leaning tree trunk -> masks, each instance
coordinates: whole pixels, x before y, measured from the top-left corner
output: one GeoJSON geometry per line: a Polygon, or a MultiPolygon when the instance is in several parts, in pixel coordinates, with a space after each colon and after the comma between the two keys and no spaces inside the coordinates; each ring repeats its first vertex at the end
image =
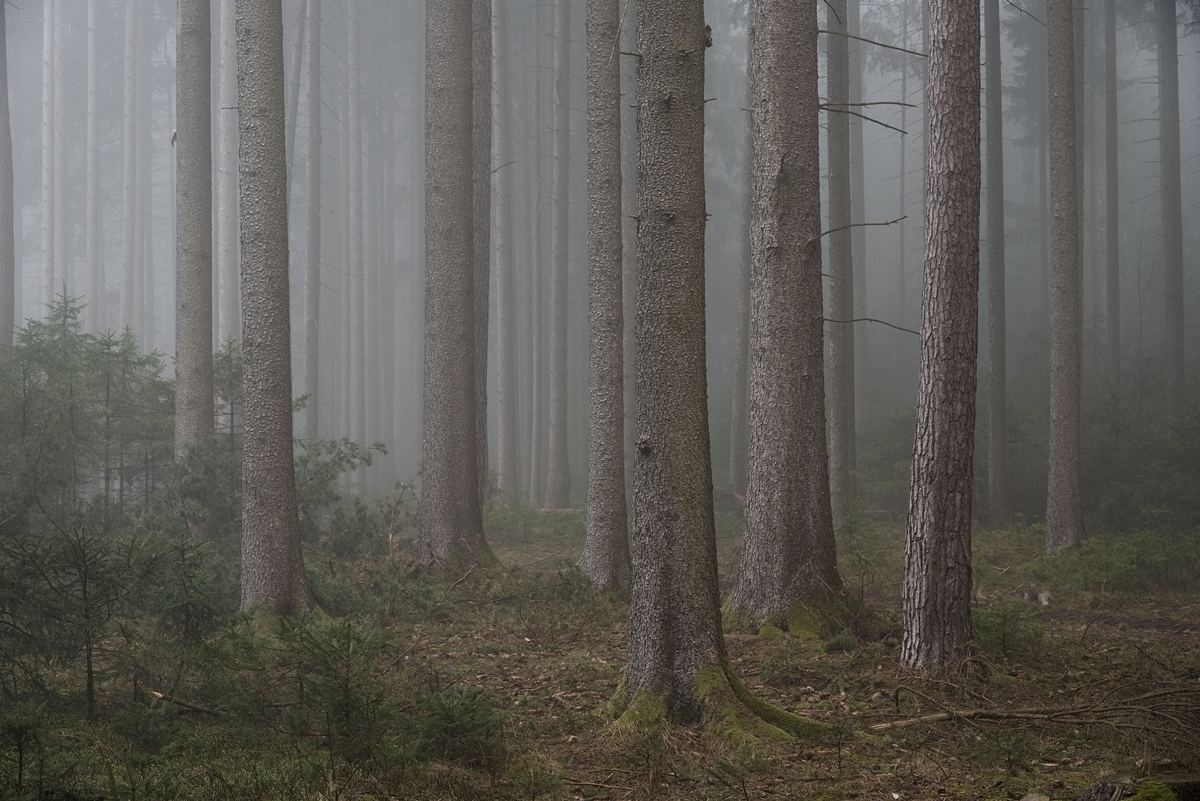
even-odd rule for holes
{"type": "Polygon", "coordinates": [[[308,0],[307,12],[311,20],[307,30],[307,104],[308,124],[305,176],[306,191],[304,337],[304,393],[308,396],[303,418],[303,437],[310,443],[318,438],[320,398],[319,387],[319,335],[321,284],[321,122],[322,118],[321,73],[321,0],[308,0]]]}
{"type": "Polygon", "coordinates": [[[1185,348],[1183,254],[1178,67],[1178,46],[1176,0],[1158,0],[1159,34],[1159,52],[1160,164],[1162,217],[1163,223],[1163,269],[1165,300],[1164,314],[1166,331],[1166,411],[1168,420],[1177,421],[1182,413],[1185,399],[1185,348]]]}
{"type": "Polygon", "coordinates": [[[176,379],[175,454],[177,461],[212,433],[214,424],[212,338],[212,179],[211,114],[211,17],[209,0],[179,0],[176,51],[176,132],[174,146],[176,161],[176,379]]]}
{"type": "Polygon", "coordinates": [[[819,139],[819,101],[817,93],[817,20],[813,5],[779,0],[752,3],[750,67],[752,137],[751,254],[750,433],[744,536],[737,581],[729,605],[730,617],[757,630],[768,622],[785,629],[798,604],[821,606],[840,593],[832,517],[825,426],[819,139]]]}
{"type": "Polygon", "coordinates": [[[1007,426],[1005,243],[1003,134],[999,0],[985,0],[985,71],[987,167],[987,234],[989,378],[988,395],[989,426],[988,443],[988,513],[993,526],[1004,526],[1010,517],[1008,481],[1007,426]]]}
{"type": "Polygon", "coordinates": [[[287,184],[285,142],[282,8],[278,0],[238,0],[237,41],[239,128],[239,176],[241,223],[244,410],[242,532],[242,610],[260,607],[271,614],[291,616],[312,609],[312,599],[305,576],[300,544],[293,455],[289,301],[287,184]]]}
{"type": "Polygon", "coordinates": [[[624,590],[628,583],[629,557],[624,471],[623,310],[622,276],[620,66],[619,57],[620,0],[589,0],[587,7],[587,147],[589,299],[589,464],[586,538],[580,565],[595,589],[624,590]]]}
{"type": "Polygon", "coordinates": [[[472,109],[472,6],[459,0],[428,0],[426,5],[425,134],[425,249],[426,281],[425,304],[424,434],[420,532],[422,558],[453,569],[468,563],[495,561],[483,537],[477,465],[474,307],[472,109]]]}
{"type": "Polygon", "coordinates": [[[978,298],[980,174],[979,7],[950,0],[929,0],[928,156],[926,186],[926,219],[921,366],[907,529],[903,608],[902,663],[911,669],[930,674],[943,674],[957,667],[966,655],[970,636],[972,467],[975,415],[978,298]]]}
{"type": "Polygon", "coordinates": [[[1048,494],[1046,524],[1046,550],[1053,552],[1079,544],[1085,537],[1080,482],[1081,299],[1078,236],[1077,151],[1075,109],[1076,99],[1072,0],[1049,0],[1048,31],[1050,114],[1051,250],[1051,326],[1048,494]]]}

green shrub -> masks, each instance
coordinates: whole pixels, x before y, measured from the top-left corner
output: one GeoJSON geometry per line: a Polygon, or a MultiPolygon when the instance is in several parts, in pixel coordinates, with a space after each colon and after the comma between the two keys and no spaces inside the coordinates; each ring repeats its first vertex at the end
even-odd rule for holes
{"type": "Polygon", "coordinates": [[[418,704],[419,715],[414,722],[418,735],[420,754],[425,757],[472,765],[496,766],[503,754],[503,747],[499,737],[507,716],[499,707],[499,700],[487,690],[475,687],[459,687],[448,691],[432,693],[424,697],[418,704]]]}

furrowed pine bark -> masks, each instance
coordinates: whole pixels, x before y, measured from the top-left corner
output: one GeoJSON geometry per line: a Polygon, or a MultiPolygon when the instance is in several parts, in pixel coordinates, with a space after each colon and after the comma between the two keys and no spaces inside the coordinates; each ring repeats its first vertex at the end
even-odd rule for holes
{"type": "Polygon", "coordinates": [[[312,599],[305,576],[300,544],[293,455],[289,304],[287,178],[285,144],[282,6],[278,0],[237,0],[237,62],[238,66],[240,231],[244,374],[243,496],[242,513],[242,610],[260,607],[271,614],[289,616],[311,610],[312,599]]]}
{"type": "Polygon", "coordinates": [[[472,5],[458,0],[426,0],[425,131],[425,304],[424,431],[420,534],[421,558],[453,569],[468,563],[495,561],[483,537],[477,466],[474,306],[472,108],[473,58],[472,5]]]}
{"type": "Polygon", "coordinates": [[[1048,0],[1048,14],[1051,231],[1051,316],[1048,489],[1046,524],[1046,548],[1050,553],[1080,544],[1084,537],[1080,471],[1081,383],[1081,308],[1078,214],[1077,151],[1075,109],[1076,98],[1072,0],[1048,0]]]}
{"type": "Polygon", "coordinates": [[[751,5],[750,104],[753,146],[751,212],[750,428],[744,535],[738,577],[728,608],[729,617],[756,629],[769,622],[785,629],[798,602],[826,602],[840,593],[841,581],[837,571],[825,430],[823,307],[817,71],[817,22],[815,5],[781,0],[757,0],[751,5]]]}
{"type": "Polygon", "coordinates": [[[966,655],[970,639],[972,467],[974,441],[978,305],[980,173],[979,6],[950,0],[929,0],[928,155],[926,185],[926,219],[921,366],[906,541],[901,662],[908,668],[926,674],[941,675],[955,669],[966,655]]]}
{"type": "Polygon", "coordinates": [[[1008,482],[1007,413],[1006,290],[1003,133],[1001,67],[1001,46],[999,0],[985,0],[985,72],[987,167],[987,233],[989,379],[988,392],[989,431],[988,436],[988,515],[993,526],[1002,527],[1008,522],[1010,515],[1008,482]]]}
{"type": "Polygon", "coordinates": [[[209,0],[179,0],[177,8],[176,73],[176,126],[174,145],[176,164],[176,375],[175,456],[178,461],[193,447],[211,435],[214,425],[212,337],[212,166],[211,105],[211,17],[209,0]]]}
{"type": "Polygon", "coordinates": [[[589,299],[589,468],[586,537],[580,566],[595,589],[624,591],[628,584],[629,558],[624,470],[623,311],[622,274],[620,64],[619,60],[620,0],[589,0],[587,7],[587,148],[589,299]]]}

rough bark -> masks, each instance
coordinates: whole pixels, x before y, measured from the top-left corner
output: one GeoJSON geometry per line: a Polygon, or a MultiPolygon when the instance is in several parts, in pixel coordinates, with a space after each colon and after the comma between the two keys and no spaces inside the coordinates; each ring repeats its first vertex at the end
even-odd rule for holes
{"type": "Polygon", "coordinates": [[[239,278],[238,257],[239,223],[237,160],[238,156],[237,64],[236,60],[236,0],[220,0],[220,62],[218,127],[217,268],[218,273],[217,347],[241,340],[241,321],[239,303],[239,278]]]}
{"type": "Polygon", "coordinates": [[[1105,186],[1106,208],[1105,222],[1106,230],[1106,324],[1107,344],[1106,363],[1109,386],[1114,391],[1119,389],[1121,372],[1120,269],[1120,218],[1118,148],[1119,143],[1116,56],[1116,0],[1105,0],[1104,11],[1105,45],[1105,186]]]}
{"type": "Polygon", "coordinates": [[[288,223],[285,139],[282,6],[277,0],[237,0],[237,46],[239,127],[239,181],[241,218],[244,420],[242,535],[242,609],[261,608],[274,615],[292,615],[310,610],[313,603],[305,576],[300,544],[293,455],[288,262],[288,223]]]}
{"type": "Polygon", "coordinates": [[[1007,427],[1006,282],[1005,245],[1003,129],[999,0],[986,0],[984,7],[985,21],[985,74],[987,166],[987,239],[989,379],[988,390],[989,431],[988,436],[988,513],[992,526],[1004,526],[1010,517],[1008,481],[1007,427]]]}
{"type": "Polygon", "coordinates": [[[632,482],[634,458],[635,400],[635,345],[634,338],[637,284],[636,275],[636,220],[638,204],[636,108],[634,101],[637,60],[631,54],[636,52],[636,15],[631,4],[625,3],[622,7],[621,34],[622,193],[623,325],[624,439],[625,481],[627,504],[632,496],[632,482]]]}
{"type": "Polygon", "coordinates": [[[496,254],[497,306],[497,386],[496,397],[498,424],[497,439],[498,488],[506,503],[517,504],[521,492],[520,455],[518,435],[518,380],[514,208],[517,202],[513,177],[517,168],[513,145],[513,103],[510,75],[513,68],[510,52],[508,16],[510,0],[498,0],[495,33],[497,105],[496,129],[500,163],[496,175],[499,204],[497,215],[498,248],[496,254]]]}
{"type": "Polygon", "coordinates": [[[570,0],[558,0],[555,11],[554,90],[554,133],[551,183],[553,208],[551,239],[549,375],[550,398],[548,407],[546,507],[552,509],[568,508],[570,504],[571,477],[568,450],[568,370],[567,355],[568,333],[568,309],[567,302],[569,227],[569,138],[570,0]]]}
{"type": "Polygon", "coordinates": [[[425,253],[426,275],[425,306],[424,431],[420,534],[421,557],[451,567],[477,561],[495,561],[483,538],[477,464],[474,310],[472,107],[472,6],[459,0],[426,0],[425,131],[425,253]]]}
{"type": "Polygon", "coordinates": [[[488,476],[487,397],[488,360],[488,327],[490,283],[491,235],[492,112],[492,0],[473,0],[472,73],[473,77],[472,124],[473,204],[474,316],[475,389],[475,414],[477,481],[481,507],[486,503],[488,476]]]}
{"type": "Polygon", "coordinates": [[[911,669],[932,675],[953,670],[965,655],[970,636],[972,468],[975,415],[978,301],[980,172],[979,11],[976,5],[944,0],[930,0],[929,11],[928,156],[926,186],[926,221],[921,360],[917,416],[907,528],[903,608],[902,663],[911,669]]]}
{"type": "Polygon", "coordinates": [[[1163,234],[1164,317],[1166,332],[1166,413],[1168,421],[1177,421],[1183,411],[1185,396],[1185,348],[1182,205],[1181,197],[1180,124],[1178,71],[1178,42],[1176,0],[1158,0],[1159,42],[1159,99],[1161,195],[1163,234]]]}
{"type": "Polygon", "coordinates": [[[5,361],[12,346],[16,312],[15,305],[16,262],[15,249],[14,194],[14,166],[9,103],[5,8],[0,3],[0,364],[5,361]]]}
{"type": "Polygon", "coordinates": [[[851,502],[854,494],[855,457],[855,375],[854,356],[855,344],[854,315],[854,284],[852,242],[849,104],[849,75],[847,26],[848,12],[846,0],[832,0],[829,10],[827,45],[829,110],[827,116],[829,199],[828,221],[830,248],[829,272],[831,317],[830,336],[830,405],[831,491],[835,523],[841,520],[847,504],[851,502]]]}
{"type": "Polygon", "coordinates": [[[188,450],[208,437],[213,429],[212,286],[211,16],[209,0],[179,0],[177,9],[176,74],[176,129],[174,147],[176,162],[176,375],[175,456],[181,460],[188,450]]]}
{"type": "Polygon", "coordinates": [[[1077,153],[1075,107],[1076,99],[1072,0],[1048,0],[1048,32],[1050,113],[1051,275],[1051,316],[1048,491],[1046,525],[1046,550],[1056,551],[1079,544],[1084,538],[1080,475],[1081,303],[1078,234],[1078,186],[1076,172],[1077,153]]]}
{"type": "Polygon", "coordinates": [[[619,50],[620,0],[589,0],[587,7],[587,140],[589,304],[589,466],[586,538],[580,565],[594,588],[622,590],[628,585],[629,559],[624,471],[623,362],[620,73],[619,50]]]}
{"type": "Polygon", "coordinates": [[[319,389],[320,353],[319,336],[321,285],[321,199],[322,164],[321,153],[322,136],[321,59],[321,0],[308,0],[307,12],[311,20],[307,30],[307,120],[308,124],[305,169],[306,203],[305,252],[304,347],[304,393],[308,398],[303,417],[303,437],[309,441],[317,440],[319,433],[319,409],[321,400],[319,389]]]}
{"type": "Polygon", "coordinates": [[[819,139],[817,81],[817,22],[815,5],[781,0],[759,0],[752,5],[750,62],[752,94],[753,184],[751,199],[751,336],[749,452],[744,534],[738,577],[729,606],[730,617],[756,628],[768,622],[787,628],[790,616],[800,602],[825,602],[840,592],[841,582],[837,572],[825,431],[819,139]]]}

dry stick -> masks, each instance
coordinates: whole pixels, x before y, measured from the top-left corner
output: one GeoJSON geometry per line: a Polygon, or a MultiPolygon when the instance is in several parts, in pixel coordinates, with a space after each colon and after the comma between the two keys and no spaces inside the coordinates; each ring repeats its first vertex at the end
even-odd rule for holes
{"type": "Polygon", "coordinates": [[[151,691],[150,694],[155,698],[195,712],[216,716],[221,716],[218,711],[196,705],[156,691],[151,691]]]}

